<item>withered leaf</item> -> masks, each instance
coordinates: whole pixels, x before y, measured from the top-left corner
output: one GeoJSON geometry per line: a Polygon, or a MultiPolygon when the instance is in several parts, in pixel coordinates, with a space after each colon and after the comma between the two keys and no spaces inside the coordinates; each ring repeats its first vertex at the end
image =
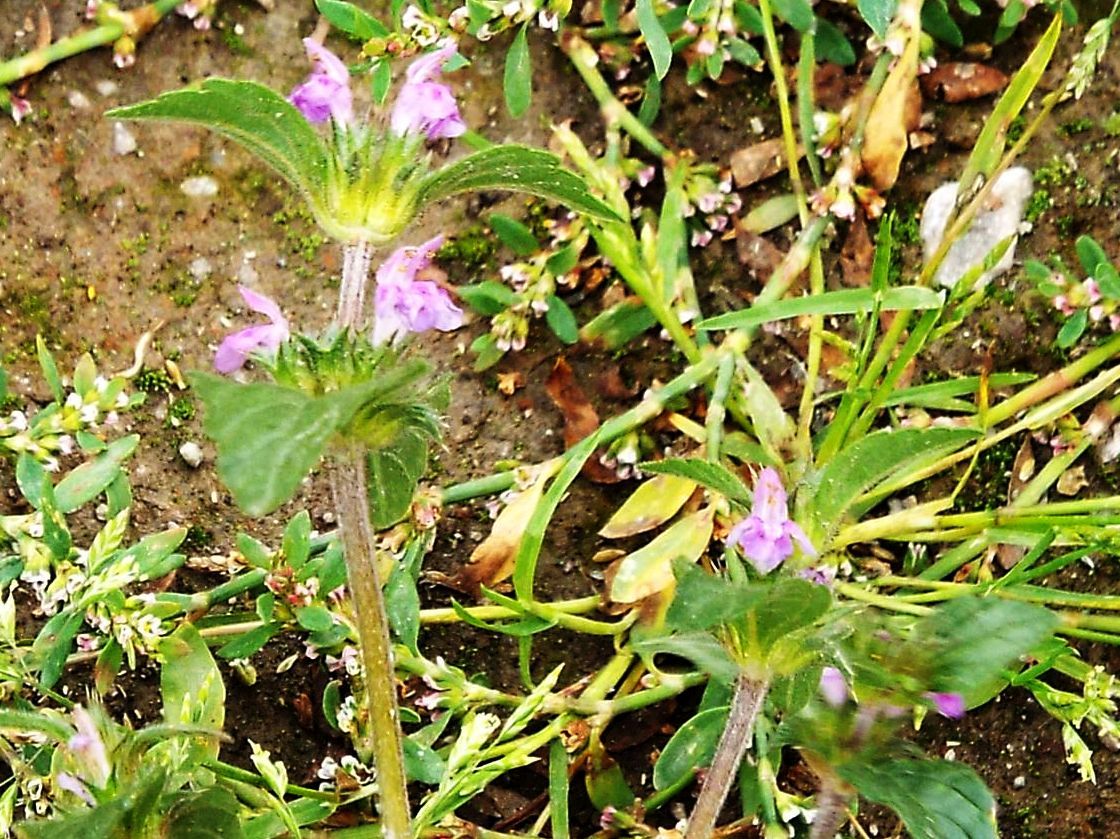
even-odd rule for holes
{"type": "Polygon", "coordinates": [[[871,271],[874,255],[874,247],[871,241],[863,214],[857,214],[850,226],[840,256],[844,285],[850,287],[865,287],[870,283],[871,271]]]}
{"type": "Polygon", "coordinates": [[[1008,76],[997,69],[988,65],[971,62],[950,62],[939,65],[930,72],[920,78],[921,87],[926,96],[942,99],[950,103],[966,101],[986,96],[1001,91],[1009,82],[1008,76]]]}
{"type": "MultiPolygon", "coordinates": [[[[563,436],[565,447],[569,448],[595,431],[599,425],[598,414],[580,385],[576,382],[572,369],[564,358],[560,357],[556,362],[546,382],[546,392],[564,416],[563,436]]],[[[597,457],[593,456],[586,461],[582,471],[583,475],[596,483],[616,483],[621,480],[613,470],[603,465],[597,457]]]]}
{"type": "Polygon", "coordinates": [[[918,32],[910,34],[905,50],[886,79],[870,111],[862,157],[865,170],[875,188],[881,192],[892,187],[897,179],[902,160],[907,149],[907,121],[908,111],[912,112],[918,67],[918,32]]]}
{"type": "Polygon", "coordinates": [[[785,254],[767,238],[748,229],[735,219],[736,250],[738,259],[751,275],[760,280],[768,279],[781,263],[785,254]]]}
{"type": "Polygon", "coordinates": [[[780,138],[760,142],[735,151],[730,156],[730,167],[736,186],[746,187],[776,175],[785,168],[784,141],[780,138]]]}

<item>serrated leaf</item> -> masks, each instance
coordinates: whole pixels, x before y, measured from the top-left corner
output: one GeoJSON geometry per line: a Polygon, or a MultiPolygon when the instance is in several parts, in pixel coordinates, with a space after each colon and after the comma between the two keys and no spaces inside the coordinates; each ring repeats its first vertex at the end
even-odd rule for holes
{"type": "Polygon", "coordinates": [[[633,603],[662,591],[673,583],[672,561],[680,557],[693,563],[704,553],[710,541],[713,527],[713,508],[707,507],[681,519],[645,546],[619,560],[610,587],[610,599],[616,603],[633,603]]]}
{"type": "Polygon", "coordinates": [[[367,461],[368,475],[368,492],[372,522],[376,529],[383,529],[396,523],[408,513],[417,485],[427,466],[429,435],[418,428],[400,428],[391,440],[384,445],[368,453],[367,461]]]}
{"type": "Polygon", "coordinates": [[[293,495],[304,477],[319,461],[330,438],[351,420],[360,407],[421,374],[424,364],[404,366],[383,377],[318,397],[272,384],[260,383],[242,385],[212,374],[195,373],[190,376],[191,385],[205,406],[204,429],[218,447],[217,472],[244,511],[253,516],[268,514],[293,495]]]}
{"type": "Polygon", "coordinates": [[[60,512],[70,513],[97,497],[110,486],[120,473],[120,466],[135,451],[140,439],[139,435],[129,435],[114,441],[91,461],[85,463],[68,473],[55,489],[55,499],[60,512]]]}
{"type": "Polygon", "coordinates": [[[890,807],[901,817],[912,839],[996,839],[995,801],[981,779],[969,768],[959,763],[941,760],[898,759],[881,760],[838,766],[839,774],[870,801],[890,807]]]}
{"type": "Polygon", "coordinates": [[[504,67],[503,88],[506,105],[511,116],[517,118],[523,115],[531,103],[532,93],[532,72],[531,59],[527,39],[527,24],[523,24],[517,32],[507,53],[504,67]]]}
{"type": "Polygon", "coordinates": [[[329,154],[323,141],[313,127],[291,103],[270,88],[255,82],[215,78],[206,80],[198,86],[165,93],[153,100],[108,111],[105,116],[111,119],[175,121],[201,125],[235,141],[257,156],[316,204],[328,178],[329,154]]]}
{"type": "Polygon", "coordinates": [[[918,631],[923,644],[935,650],[931,664],[934,674],[933,688],[938,691],[958,693],[965,697],[967,707],[972,707],[991,698],[1004,684],[1004,670],[1050,637],[1060,624],[1058,617],[1048,609],[1034,604],[993,598],[966,597],[948,601],[923,620],[918,631]]]}
{"type": "Polygon", "coordinates": [[[822,471],[812,504],[818,523],[827,530],[835,529],[859,496],[918,458],[925,458],[934,453],[949,453],[979,436],[979,432],[970,429],[929,428],[879,431],[868,435],[842,450],[822,471]]]}
{"type": "Polygon", "coordinates": [[[425,204],[460,193],[487,190],[500,190],[524,193],[551,200],[595,219],[610,221],[620,220],[613,210],[589,192],[586,184],[581,177],[562,166],[558,158],[549,152],[520,145],[511,144],[491,147],[464,157],[425,177],[419,189],[419,205],[425,204]]]}
{"type": "Polygon", "coordinates": [[[725,648],[714,636],[707,632],[692,632],[635,640],[632,644],[633,648],[642,655],[651,657],[661,653],[682,657],[692,661],[698,669],[709,674],[714,679],[725,684],[733,683],[739,674],[740,669],[725,648]]]}
{"type": "Polygon", "coordinates": [[[656,790],[664,790],[682,781],[701,768],[710,765],[723,730],[726,726],[729,709],[725,707],[716,707],[696,714],[677,730],[663,748],[654,766],[653,775],[653,785],[656,790]]]}
{"type": "Polygon", "coordinates": [[[739,477],[722,465],[708,461],[692,458],[668,458],[663,460],[643,462],[640,467],[643,471],[659,475],[673,475],[707,487],[732,500],[748,506],[751,502],[751,493],[739,477]]]}
{"type": "Polygon", "coordinates": [[[697,488],[697,482],[687,477],[667,473],[656,475],[639,486],[598,532],[601,537],[609,539],[626,538],[656,528],[676,515],[697,488]]]}
{"type": "Polygon", "coordinates": [[[672,59],[672,48],[669,38],[656,14],[651,0],[637,0],[636,9],[638,24],[650,55],[654,67],[656,78],[663,79],[667,73],[672,59]]]}

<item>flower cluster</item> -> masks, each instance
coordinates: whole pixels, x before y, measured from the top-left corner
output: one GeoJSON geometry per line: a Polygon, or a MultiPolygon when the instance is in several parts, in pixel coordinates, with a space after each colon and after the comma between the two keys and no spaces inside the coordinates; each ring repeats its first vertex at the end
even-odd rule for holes
{"type": "Polygon", "coordinates": [[[463,313],[451,300],[447,291],[434,281],[418,279],[430,265],[432,256],[443,243],[443,236],[438,236],[418,246],[398,248],[379,268],[376,275],[377,285],[375,293],[375,320],[372,338],[374,344],[399,343],[406,335],[436,329],[442,331],[455,330],[463,324],[463,313]]]}
{"type": "Polygon", "coordinates": [[[755,482],[751,514],[733,527],[727,537],[727,542],[740,549],[747,560],[762,574],[767,574],[775,569],[793,554],[795,541],[807,556],[816,556],[816,551],[801,527],[789,518],[787,496],[779,475],[773,467],[764,467],[755,482]]]}
{"type": "Polygon", "coordinates": [[[837,218],[853,222],[858,206],[869,219],[878,219],[885,207],[885,199],[873,188],[855,183],[859,164],[851,155],[846,153],[828,184],[810,198],[812,209],[819,214],[829,213],[837,218]]]}
{"type": "Polygon", "coordinates": [[[557,31],[561,20],[567,16],[571,7],[571,0],[473,0],[470,4],[455,9],[447,16],[447,23],[452,30],[469,34],[481,41],[486,41],[510,28],[535,20],[538,26],[549,31],[557,31]]]}
{"type": "Polygon", "coordinates": [[[688,180],[685,190],[690,203],[684,208],[683,215],[690,220],[692,225],[691,244],[695,247],[703,247],[710,243],[715,236],[728,230],[732,217],[742,209],[742,201],[738,194],[733,191],[730,176],[726,176],[718,180],[701,170],[688,180]]]}

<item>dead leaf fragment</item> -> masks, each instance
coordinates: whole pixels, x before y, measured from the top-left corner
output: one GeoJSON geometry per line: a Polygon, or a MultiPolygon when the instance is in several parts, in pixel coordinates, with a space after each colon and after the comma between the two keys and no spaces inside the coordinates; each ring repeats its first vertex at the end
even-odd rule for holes
{"type": "Polygon", "coordinates": [[[970,62],[949,62],[938,66],[920,79],[921,87],[926,96],[942,99],[950,104],[984,97],[1003,90],[1009,82],[1008,76],[997,69],[985,64],[970,62]]]}
{"type": "Polygon", "coordinates": [[[767,238],[748,229],[736,219],[735,223],[736,251],[739,262],[756,278],[762,280],[768,279],[781,263],[785,254],[767,238]]]}
{"type": "Polygon", "coordinates": [[[1064,471],[1056,483],[1056,488],[1059,493],[1068,496],[1074,496],[1089,483],[1085,475],[1085,466],[1077,466],[1064,471]]]}
{"type": "MultiPolygon", "coordinates": [[[[572,369],[564,358],[559,357],[546,381],[545,390],[564,417],[563,437],[566,449],[571,447],[595,431],[599,425],[598,414],[583,390],[576,381],[572,369]]],[[[603,465],[597,457],[593,456],[585,462],[582,472],[584,476],[597,483],[616,483],[621,480],[614,470],[603,465]]]]}
{"type": "Polygon", "coordinates": [[[497,385],[498,391],[507,396],[512,396],[519,389],[523,387],[525,383],[523,374],[519,371],[515,371],[508,373],[499,373],[497,376],[498,381],[497,385]]]}
{"type": "MultiPolygon", "coordinates": [[[[774,176],[785,168],[784,141],[779,138],[760,142],[733,152],[730,156],[730,166],[732,175],[737,187],[745,187],[774,176]]],[[[803,152],[799,148],[799,155],[803,152]]]]}
{"type": "Polygon", "coordinates": [[[1009,484],[1007,498],[1009,502],[1014,501],[1035,473],[1036,461],[1031,440],[1028,434],[1025,438],[1013,462],[1009,484]]]}
{"type": "Polygon", "coordinates": [[[850,287],[864,287],[869,285],[874,254],[874,247],[871,241],[863,214],[856,213],[854,220],[851,224],[840,255],[840,259],[844,285],[850,287]]]}
{"type": "MultiPolygon", "coordinates": [[[[913,103],[918,67],[920,31],[916,28],[909,32],[906,47],[884,83],[870,110],[862,156],[865,170],[873,185],[879,191],[889,190],[897,179],[902,160],[907,149],[907,118],[914,110],[913,103]]],[[[920,120],[920,100],[916,111],[920,120]]]]}
{"type": "Polygon", "coordinates": [[[601,537],[611,539],[626,538],[655,528],[674,517],[689,499],[697,487],[697,483],[686,478],[668,474],[660,474],[649,479],[639,486],[598,532],[601,537]]]}

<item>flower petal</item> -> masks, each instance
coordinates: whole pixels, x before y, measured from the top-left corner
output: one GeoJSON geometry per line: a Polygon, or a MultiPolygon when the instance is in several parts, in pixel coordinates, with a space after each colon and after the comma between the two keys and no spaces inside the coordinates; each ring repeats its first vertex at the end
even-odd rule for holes
{"type": "Polygon", "coordinates": [[[819,684],[819,689],[826,703],[835,708],[842,707],[847,701],[849,692],[846,680],[842,672],[838,668],[827,666],[822,669],[819,684]]]}
{"type": "Polygon", "coordinates": [[[286,330],[288,325],[285,317],[277,304],[270,298],[243,285],[239,285],[238,289],[245,302],[251,310],[266,316],[276,325],[282,325],[286,330]]]}

